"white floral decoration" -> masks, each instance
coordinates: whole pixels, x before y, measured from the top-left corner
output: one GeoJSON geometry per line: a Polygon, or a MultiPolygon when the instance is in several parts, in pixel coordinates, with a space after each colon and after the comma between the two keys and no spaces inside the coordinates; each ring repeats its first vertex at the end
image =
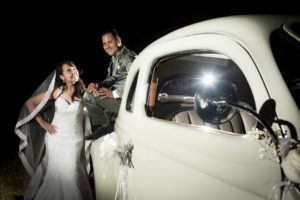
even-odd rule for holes
{"type": "Polygon", "coordinates": [[[114,132],[111,133],[104,136],[103,141],[100,146],[100,157],[106,161],[106,162],[111,163],[117,155],[120,159],[121,164],[130,168],[134,166],[131,160],[132,154],[132,153],[134,146],[130,140],[127,144],[121,144],[116,133],[114,132]]]}
{"type": "Polygon", "coordinates": [[[279,199],[278,198],[275,192],[283,188],[282,197],[281,199],[285,200],[286,199],[290,199],[291,195],[298,199],[300,196],[300,192],[299,188],[300,182],[300,142],[293,139],[289,137],[284,137],[281,131],[278,127],[274,132],[278,139],[278,145],[276,145],[274,140],[266,129],[262,131],[255,128],[248,132],[253,136],[253,139],[257,141],[262,147],[259,149],[259,153],[258,160],[267,159],[274,161],[280,164],[281,168],[282,168],[284,173],[287,180],[283,180],[273,186],[271,191],[268,197],[268,200],[272,200],[275,193],[275,199],[279,199]]]}
{"type": "Polygon", "coordinates": [[[253,138],[255,140],[262,146],[259,150],[259,155],[257,159],[260,160],[264,159],[268,159],[279,163],[280,161],[279,159],[280,153],[276,147],[276,146],[271,136],[267,131],[267,130],[262,131],[256,128],[254,128],[250,131],[249,132],[253,138]]]}
{"type": "Polygon", "coordinates": [[[118,172],[118,176],[117,187],[115,195],[115,200],[119,199],[122,200],[127,200],[128,198],[127,190],[128,168],[134,168],[131,158],[132,158],[132,152],[134,148],[134,146],[131,140],[126,144],[121,144],[117,134],[113,131],[112,133],[105,135],[102,142],[99,147],[100,149],[100,154],[99,156],[107,162],[110,163],[118,156],[120,160],[120,164],[118,172]]]}

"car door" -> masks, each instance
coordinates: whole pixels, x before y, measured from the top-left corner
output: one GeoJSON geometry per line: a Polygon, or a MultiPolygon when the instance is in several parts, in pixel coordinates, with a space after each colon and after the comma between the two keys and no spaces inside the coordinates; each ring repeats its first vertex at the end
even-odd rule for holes
{"type": "MultiPolygon", "coordinates": [[[[124,141],[130,138],[134,144],[132,160],[135,168],[129,170],[128,179],[128,199],[250,199],[265,199],[271,191],[273,185],[281,181],[280,165],[271,159],[259,159],[261,145],[248,132],[254,125],[244,132],[232,131],[211,125],[197,125],[185,123],[178,123],[174,121],[174,115],[184,111],[193,111],[192,107],[185,110],[189,103],[180,102],[180,108],[173,106],[164,106],[158,102],[158,96],[166,87],[167,79],[170,73],[170,79],[177,83],[169,86],[175,93],[178,88],[182,88],[180,79],[185,77],[192,78],[198,77],[196,64],[191,68],[182,66],[187,64],[187,60],[199,61],[203,66],[203,58],[208,66],[212,56],[224,58],[233,65],[235,70],[244,77],[232,75],[237,83],[242,81],[239,91],[243,100],[258,112],[263,103],[268,99],[268,95],[255,64],[245,45],[230,37],[220,34],[197,34],[155,44],[145,49],[136,60],[126,84],[124,99],[130,98],[130,102],[123,100],[116,123],[115,130],[124,141]],[[136,84],[134,84],[134,76],[138,76],[136,84]],[[181,68],[176,75],[176,70],[179,66],[181,68]]],[[[212,62],[215,70],[221,63],[212,62]]],[[[231,74],[231,70],[224,70],[221,72],[231,74]]]]}

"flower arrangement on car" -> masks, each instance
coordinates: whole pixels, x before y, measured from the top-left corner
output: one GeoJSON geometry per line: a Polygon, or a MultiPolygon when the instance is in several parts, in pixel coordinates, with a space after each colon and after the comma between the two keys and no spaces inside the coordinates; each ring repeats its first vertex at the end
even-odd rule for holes
{"type": "Polygon", "coordinates": [[[120,163],[118,172],[117,191],[116,189],[115,199],[119,199],[126,200],[127,198],[127,184],[128,172],[128,168],[134,168],[132,161],[132,152],[134,148],[134,146],[130,140],[127,144],[121,144],[117,134],[116,135],[115,131],[104,136],[103,141],[99,146],[100,150],[100,157],[106,161],[107,163],[111,163],[117,156],[120,160],[120,163]]]}

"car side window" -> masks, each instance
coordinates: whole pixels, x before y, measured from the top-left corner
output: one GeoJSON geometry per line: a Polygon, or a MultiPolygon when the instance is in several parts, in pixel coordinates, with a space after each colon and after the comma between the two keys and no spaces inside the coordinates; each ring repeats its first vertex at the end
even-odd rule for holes
{"type": "Polygon", "coordinates": [[[137,82],[139,71],[138,71],[135,76],[133,81],[132,82],[128,95],[126,103],[126,109],[127,111],[131,111],[132,112],[134,104],[134,99],[136,88],[137,82]]]}
{"type": "Polygon", "coordinates": [[[300,53],[300,22],[297,23],[285,24],[281,27],[272,33],[270,38],[270,42],[272,49],[273,54],[280,71],[294,99],[299,109],[300,109],[300,75],[298,71],[298,67],[294,66],[299,66],[300,62],[298,57],[300,53]]]}
{"type": "Polygon", "coordinates": [[[252,92],[248,83],[244,75],[238,66],[229,58],[225,55],[220,54],[216,52],[189,52],[187,53],[172,55],[159,59],[153,67],[151,75],[149,79],[149,87],[146,107],[148,116],[186,125],[195,126],[205,126],[224,131],[235,133],[244,133],[253,127],[254,119],[252,118],[246,113],[241,112],[236,114],[231,120],[223,124],[217,125],[204,122],[196,113],[194,109],[194,98],[195,94],[198,89],[200,84],[204,84],[203,81],[212,81],[213,79],[229,81],[235,85],[237,89],[238,98],[242,104],[255,110],[255,104],[252,92]]]}

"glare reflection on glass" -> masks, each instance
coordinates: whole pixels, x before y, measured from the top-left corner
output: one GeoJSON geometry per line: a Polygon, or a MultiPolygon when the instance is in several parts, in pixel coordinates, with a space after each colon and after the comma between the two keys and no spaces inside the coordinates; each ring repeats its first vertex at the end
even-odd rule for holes
{"type": "Polygon", "coordinates": [[[206,74],[202,79],[202,83],[208,86],[211,86],[213,83],[215,79],[215,77],[211,74],[206,74]]]}

